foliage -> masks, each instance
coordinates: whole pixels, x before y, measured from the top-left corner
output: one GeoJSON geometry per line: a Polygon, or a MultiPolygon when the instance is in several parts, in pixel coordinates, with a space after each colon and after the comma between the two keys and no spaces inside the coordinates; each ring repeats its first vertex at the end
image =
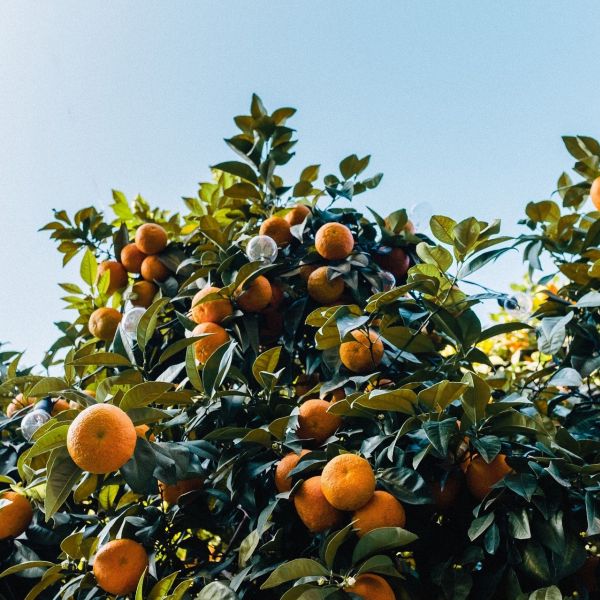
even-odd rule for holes
{"type": "Polygon", "coordinates": [[[116,191],[110,217],[89,206],[71,217],[61,210],[47,226],[66,262],[79,258],[82,283],[60,283],[75,319],[57,324],[62,334],[43,360],[48,376],[19,368],[19,355],[0,354],[4,407],[20,392],[26,397],[69,400],[70,408],[55,415],[26,441],[20,425],[32,406],[2,418],[2,487],[23,490],[35,506],[34,520],[22,537],[4,541],[0,593],[5,598],[106,598],[90,570],[96,551],[113,538],[131,538],[145,545],[151,562],[135,593],[135,599],[267,599],[351,598],[344,590],[361,572],[383,575],[401,599],[592,598],[588,579],[579,575],[594,554],[600,533],[598,397],[600,276],[599,212],[580,213],[591,181],[599,174],[600,146],[589,138],[564,138],[586,182],[575,184],[563,173],[557,185],[566,215],[553,200],[528,204],[526,223],[531,232],[514,240],[500,234],[500,223],[435,215],[430,224],[434,239],[414,230],[401,207],[384,218],[373,211],[365,214],[346,202],[378,185],[382,175],[365,176],[370,157],[349,156],[339,163],[339,173],[320,178],[319,164],[306,166],[293,184],[286,184],[276,170],[292,159],[296,132],[286,125],[295,109],[281,107],[270,114],[254,95],[249,115],[234,117],[239,132],[225,141],[240,159],[213,165],[213,181],[200,184],[197,196],[184,198],[183,214],[167,214],[139,197],[131,204],[116,191]],[[304,480],[319,474],[327,461],[342,452],[360,453],[375,469],[378,489],[389,491],[405,507],[406,527],[381,527],[358,538],[349,513],[342,528],[313,535],[298,518],[292,499],[304,480]],[[115,260],[145,222],[161,224],[170,242],[158,258],[171,272],[133,330],[120,325],[110,343],[93,338],[86,325],[93,310],[107,305],[129,314],[133,283],[109,296],[109,275],[98,276],[98,261],[115,260]],[[135,424],[150,428],[137,441],[134,456],[117,472],[102,476],[80,471],[65,446],[70,423],[86,406],[107,401],[122,408],[135,424]],[[539,253],[547,253],[567,283],[554,288],[554,274],[520,290],[536,297],[534,312],[517,321],[504,309],[491,327],[484,327],[475,308],[489,298],[514,311],[514,299],[490,290],[468,295],[461,282],[513,247],[523,247],[531,272],[541,268],[539,253]],[[231,298],[235,312],[222,323],[230,337],[203,365],[195,361],[194,348],[204,337],[193,333],[192,297],[208,284],[222,288],[199,301],[231,298]],[[291,238],[271,265],[249,260],[245,248],[267,218],[286,215],[298,203],[310,207],[309,217],[291,227],[291,238]],[[373,372],[354,374],[341,363],[340,348],[357,330],[374,331],[383,344],[384,356],[373,372]],[[322,444],[298,436],[299,409],[306,398],[332,399],[327,411],[342,418],[340,427],[322,444]],[[325,262],[315,249],[315,234],[323,224],[335,222],[348,226],[356,243],[350,256],[325,262]],[[345,294],[330,306],[321,306],[307,294],[306,269],[327,264],[329,279],[342,278],[345,294]],[[480,500],[469,483],[471,461],[491,462],[504,454],[511,471],[480,500]],[[242,312],[236,298],[262,275],[283,295],[259,312],[242,312]],[[293,489],[277,493],[273,469],[284,454],[310,448],[291,473],[293,489]],[[157,482],[169,484],[200,477],[204,485],[168,505],[157,482]],[[381,265],[398,248],[411,260],[407,274],[398,272],[394,286],[381,265]]]}

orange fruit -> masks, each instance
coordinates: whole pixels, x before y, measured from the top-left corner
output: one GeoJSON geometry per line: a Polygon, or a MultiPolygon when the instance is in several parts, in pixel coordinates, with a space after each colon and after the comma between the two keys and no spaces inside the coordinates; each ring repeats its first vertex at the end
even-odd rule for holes
{"type": "Polygon", "coordinates": [[[137,437],[144,438],[142,439],[147,439],[152,442],[156,441],[156,436],[152,433],[147,437],[146,435],[150,429],[148,425],[144,424],[142,424],[135,426],[135,428],[137,437]]]}
{"type": "Polygon", "coordinates": [[[346,511],[354,511],[364,506],[372,499],[375,489],[375,476],[372,468],[367,460],[355,454],[348,453],[338,455],[329,461],[323,469],[321,482],[323,493],[330,504],[338,509],[346,511]]]}
{"type": "Polygon", "coordinates": [[[498,454],[490,464],[486,463],[483,458],[479,455],[474,456],[471,461],[466,472],[466,480],[468,489],[475,498],[481,500],[490,493],[492,486],[502,479],[513,470],[506,462],[506,456],[503,454],[498,454]]]}
{"type": "Polygon", "coordinates": [[[600,211],[600,177],[596,177],[592,183],[590,191],[590,197],[596,209],[600,211]]]}
{"type": "Polygon", "coordinates": [[[261,225],[259,231],[260,235],[265,235],[271,237],[277,244],[279,246],[287,245],[291,242],[293,237],[290,230],[290,223],[284,218],[277,216],[273,216],[266,219],[261,225]]]}
{"type": "Polygon", "coordinates": [[[354,239],[349,228],[342,224],[338,223],[327,223],[319,228],[315,236],[315,247],[317,252],[324,258],[328,260],[341,260],[350,255],[354,247],[354,239]]]}
{"type": "Polygon", "coordinates": [[[275,472],[275,485],[279,493],[290,491],[292,487],[292,481],[289,474],[297,465],[301,457],[310,452],[309,450],[303,449],[300,453],[290,452],[283,457],[277,464],[275,472]]]}
{"type": "Polygon", "coordinates": [[[294,390],[297,397],[301,397],[311,391],[319,381],[319,375],[316,373],[310,374],[312,375],[302,374],[298,375],[295,384],[294,390]]]}
{"type": "Polygon", "coordinates": [[[413,222],[409,219],[408,219],[403,229],[407,233],[414,235],[416,231],[416,229],[413,222]]]}
{"type": "Polygon", "coordinates": [[[147,308],[151,305],[159,289],[157,285],[152,282],[143,280],[144,281],[138,281],[134,283],[131,290],[130,301],[133,306],[147,308]]]}
{"type": "Polygon", "coordinates": [[[10,403],[7,408],[6,413],[8,417],[12,417],[15,413],[24,408],[36,402],[36,398],[30,397],[26,397],[20,392],[10,403]]]}
{"type": "Polygon", "coordinates": [[[395,600],[396,598],[394,591],[384,578],[376,574],[370,573],[361,573],[355,580],[354,584],[343,589],[346,592],[354,594],[366,600],[395,600]]]}
{"type": "Polygon", "coordinates": [[[54,402],[51,414],[52,418],[61,412],[71,409],[70,402],[63,398],[59,398],[54,402]]]}
{"type": "Polygon", "coordinates": [[[115,309],[110,307],[102,307],[95,310],[91,315],[88,322],[88,328],[91,335],[103,341],[108,342],[112,341],[122,317],[121,313],[115,309]]]}
{"type": "Polygon", "coordinates": [[[435,505],[441,511],[445,511],[452,508],[455,504],[460,494],[461,489],[464,477],[461,471],[453,471],[446,479],[442,489],[440,482],[436,481],[432,483],[432,493],[435,505]]]}
{"type": "Polygon", "coordinates": [[[361,537],[375,529],[383,527],[404,527],[406,523],[406,517],[404,508],[400,502],[392,495],[385,491],[376,490],[368,503],[357,510],[353,514],[352,519],[356,521],[355,526],[358,536],[361,537]]]}
{"type": "Polygon", "coordinates": [[[99,282],[103,274],[108,271],[109,273],[109,284],[105,294],[110,296],[116,291],[124,289],[128,283],[128,277],[127,272],[121,263],[114,261],[103,261],[98,266],[96,282],[99,282]]]}
{"type": "Polygon", "coordinates": [[[151,223],[146,223],[139,227],[136,232],[135,239],[135,244],[140,251],[148,255],[158,254],[164,250],[168,242],[167,234],[163,227],[157,224],[151,223]]]}
{"type": "Polygon", "coordinates": [[[143,546],[137,542],[129,539],[111,540],[101,548],[94,559],[93,570],[99,587],[109,594],[126,595],[136,590],[139,580],[148,566],[148,556],[143,546]]]}
{"type": "Polygon", "coordinates": [[[211,334],[195,342],[194,346],[196,359],[202,364],[205,364],[212,354],[221,346],[229,341],[230,337],[226,330],[219,325],[209,322],[199,324],[192,330],[192,336],[196,336],[204,334],[211,334]]]}
{"type": "Polygon", "coordinates": [[[344,388],[340,387],[330,392],[325,395],[324,399],[334,403],[344,399],[346,395],[344,388]]]}
{"type": "Polygon", "coordinates": [[[317,265],[313,264],[304,264],[299,267],[301,268],[300,269],[299,274],[302,279],[307,282],[310,276],[315,270],[319,268],[317,265]]]}
{"type": "Polygon", "coordinates": [[[233,314],[233,308],[230,300],[224,297],[219,299],[210,300],[202,303],[199,303],[203,298],[211,294],[220,292],[221,288],[211,286],[207,286],[195,294],[192,300],[191,315],[191,319],[197,323],[204,323],[206,322],[219,323],[233,314]]]}
{"type": "Polygon", "coordinates": [[[100,403],[85,408],[74,420],[69,426],[67,438],[67,449],[72,459],[82,470],[97,474],[106,474],[117,470],[130,460],[134,454],[137,438],[136,430],[129,416],[121,409],[114,405],[100,403]]]}
{"type": "Polygon", "coordinates": [[[272,292],[272,296],[266,310],[274,309],[278,309],[282,304],[285,298],[283,289],[279,283],[275,282],[270,282],[272,292]]]}
{"type": "Polygon", "coordinates": [[[147,281],[156,281],[163,282],[168,278],[171,272],[166,265],[165,266],[158,256],[150,255],[143,260],[141,267],[141,276],[147,281]]]}
{"type": "Polygon", "coordinates": [[[0,494],[0,500],[8,500],[10,503],[0,508],[0,539],[17,537],[23,533],[29,525],[33,517],[33,510],[31,504],[27,498],[21,494],[13,491],[7,491],[0,494]]]}
{"type": "Polygon", "coordinates": [[[368,336],[363,330],[355,330],[350,333],[354,340],[342,343],[339,350],[341,362],[346,368],[355,373],[365,373],[375,370],[382,360],[384,352],[384,346],[378,334],[373,330],[369,330],[368,336]]]}
{"type": "Polygon", "coordinates": [[[202,489],[204,482],[202,478],[198,477],[179,481],[175,484],[171,485],[159,481],[158,484],[161,495],[163,499],[167,504],[172,505],[176,504],[181,496],[189,492],[202,489]]]}
{"type": "Polygon", "coordinates": [[[148,255],[141,251],[135,243],[126,244],[121,251],[120,259],[123,266],[127,272],[138,274],[141,272],[141,266],[144,259],[148,255]]]}
{"type": "Polygon", "coordinates": [[[266,308],[270,302],[273,296],[271,285],[267,278],[261,275],[252,280],[248,286],[244,289],[240,286],[236,291],[234,296],[240,309],[245,312],[258,312],[266,308]]]}
{"type": "Polygon", "coordinates": [[[405,277],[410,267],[410,259],[403,249],[399,248],[392,248],[389,254],[385,254],[375,253],[373,256],[375,263],[381,268],[393,274],[397,282],[405,277]]]}
{"type": "Polygon", "coordinates": [[[320,476],[314,476],[304,481],[298,490],[294,495],[294,504],[297,512],[300,518],[308,529],[314,533],[319,533],[340,524],[344,518],[344,513],[331,506],[322,493],[320,476]]]}
{"type": "Polygon", "coordinates": [[[299,408],[298,422],[299,426],[297,432],[298,437],[304,439],[314,439],[315,443],[320,445],[335,432],[342,422],[341,417],[327,412],[331,403],[324,400],[316,399],[306,400],[299,408]]]}
{"type": "Polygon", "coordinates": [[[329,279],[328,275],[329,271],[329,267],[323,266],[313,271],[308,278],[307,286],[309,296],[316,301],[322,303],[331,303],[337,301],[343,294],[345,286],[343,279],[339,276],[333,279],[329,279]]]}
{"type": "Polygon", "coordinates": [[[292,226],[300,224],[311,214],[310,208],[303,204],[298,204],[290,210],[285,216],[285,220],[292,226]]]}

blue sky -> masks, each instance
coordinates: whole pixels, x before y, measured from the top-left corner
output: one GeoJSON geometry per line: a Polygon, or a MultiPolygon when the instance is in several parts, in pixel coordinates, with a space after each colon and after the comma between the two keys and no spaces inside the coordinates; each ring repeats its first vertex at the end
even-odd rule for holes
{"type": "MultiPolygon", "coordinates": [[[[251,93],[256,90],[270,108],[288,104],[300,109],[293,122],[301,139],[289,172],[296,173],[307,163],[318,162],[332,170],[347,153],[372,154],[372,169],[386,174],[380,188],[359,200],[382,212],[427,201],[436,213],[504,220],[504,230],[513,234],[526,202],[550,196],[559,173],[572,165],[559,137],[564,134],[600,135],[598,36],[600,5],[596,2],[313,1],[80,2],[55,0],[47,3],[11,0],[0,3],[0,175],[1,237],[0,338],[27,352],[29,362],[37,361],[57,335],[51,321],[64,319],[57,282],[73,280],[73,270],[62,271],[60,258],[46,234],[36,231],[51,218],[51,208],[75,209],[91,204],[107,208],[113,187],[171,209],[180,208],[180,196],[194,194],[197,182],[208,178],[208,165],[231,158],[222,138],[234,132],[231,116],[246,111],[251,93]]],[[[483,281],[503,290],[524,271],[517,256],[485,269],[483,281]]]]}

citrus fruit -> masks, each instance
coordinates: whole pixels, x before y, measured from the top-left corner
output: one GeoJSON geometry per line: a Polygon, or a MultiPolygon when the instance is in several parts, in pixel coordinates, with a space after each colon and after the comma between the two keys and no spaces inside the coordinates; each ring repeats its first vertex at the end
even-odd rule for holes
{"type": "Polygon", "coordinates": [[[141,272],[141,266],[144,259],[148,255],[141,251],[135,243],[126,244],[121,251],[120,259],[123,266],[127,272],[138,274],[141,272]]]}
{"type": "Polygon", "coordinates": [[[376,574],[370,573],[361,573],[355,580],[354,584],[343,589],[346,592],[354,594],[366,600],[395,600],[396,597],[393,590],[384,578],[376,574]]]}
{"type": "Polygon", "coordinates": [[[33,509],[28,499],[23,495],[13,491],[7,491],[0,494],[0,500],[8,501],[9,503],[0,508],[0,539],[16,537],[22,534],[28,527],[33,517],[33,509]]]}
{"type": "Polygon", "coordinates": [[[147,439],[151,442],[157,441],[155,436],[152,432],[148,438],[146,434],[151,430],[147,424],[136,425],[135,428],[137,437],[144,438],[142,439],[147,439]]]}
{"type": "Polygon", "coordinates": [[[117,470],[130,460],[134,454],[137,438],[136,430],[129,416],[121,409],[114,405],[99,403],[88,407],[78,414],[69,427],[67,437],[67,449],[72,459],[82,470],[97,474],[106,474],[117,470]]]}
{"type": "Polygon", "coordinates": [[[491,490],[493,485],[504,478],[512,469],[506,462],[506,456],[503,454],[498,454],[491,463],[486,463],[483,458],[479,455],[474,456],[470,462],[466,472],[466,480],[468,489],[475,498],[482,500],[491,490]]]}
{"type": "Polygon", "coordinates": [[[297,491],[294,495],[294,504],[299,517],[305,525],[311,532],[316,533],[324,531],[340,524],[344,518],[344,513],[331,506],[323,494],[321,488],[321,476],[314,476],[304,481],[297,491]]]}
{"type": "Polygon", "coordinates": [[[271,285],[266,277],[260,275],[251,281],[244,289],[240,286],[236,291],[234,296],[238,305],[243,312],[258,312],[266,308],[272,299],[272,290],[271,285]]]}
{"type": "Polygon", "coordinates": [[[197,323],[204,323],[206,322],[219,323],[233,314],[233,308],[230,300],[224,297],[199,303],[203,298],[211,294],[220,292],[221,288],[211,286],[207,286],[195,294],[192,300],[191,315],[191,319],[197,323]]]}
{"type": "Polygon", "coordinates": [[[211,322],[205,322],[197,325],[192,332],[192,336],[198,336],[204,334],[210,334],[195,342],[194,346],[196,359],[202,364],[205,364],[212,354],[221,346],[229,341],[230,337],[226,330],[219,325],[211,322]]]}
{"type": "Polygon", "coordinates": [[[355,526],[358,536],[361,537],[366,534],[375,529],[383,527],[404,527],[406,522],[405,510],[400,502],[388,492],[376,490],[369,502],[357,510],[353,514],[352,519],[356,521],[355,526]]]}
{"type": "Polygon", "coordinates": [[[141,267],[141,276],[147,281],[154,281],[163,282],[169,277],[170,271],[166,265],[162,262],[158,256],[150,255],[143,260],[141,267]]]}
{"type": "Polygon", "coordinates": [[[278,216],[272,216],[265,220],[261,225],[259,231],[260,235],[265,235],[271,237],[276,242],[279,247],[290,243],[293,237],[290,230],[290,223],[285,219],[278,216]]]}
{"type": "Polygon", "coordinates": [[[51,416],[53,417],[61,412],[71,409],[70,402],[63,398],[58,398],[54,403],[52,409],[51,416]]]}
{"type": "Polygon", "coordinates": [[[94,575],[99,586],[106,592],[117,595],[126,595],[136,590],[139,580],[148,566],[148,556],[143,546],[137,542],[127,539],[111,540],[99,550],[94,560],[93,569],[94,575]]]}
{"type": "Polygon", "coordinates": [[[290,491],[292,487],[292,481],[289,474],[297,465],[301,457],[310,452],[309,450],[303,449],[300,453],[290,452],[283,457],[277,464],[275,472],[275,485],[279,493],[290,491]]]}
{"type": "Polygon", "coordinates": [[[159,289],[157,285],[152,282],[143,280],[144,281],[138,281],[134,283],[131,289],[130,301],[133,306],[147,308],[151,305],[159,289]]]}
{"type": "Polygon", "coordinates": [[[324,258],[328,260],[341,260],[349,256],[354,247],[354,239],[349,228],[342,224],[338,223],[327,223],[319,228],[315,236],[315,247],[317,252],[324,258]]]}
{"type": "Polygon", "coordinates": [[[157,224],[151,223],[146,223],[139,227],[136,232],[135,239],[135,244],[140,251],[148,255],[158,254],[164,250],[168,242],[167,234],[163,227],[157,224]]]}
{"type": "Polygon", "coordinates": [[[332,279],[328,277],[329,271],[329,267],[323,266],[313,271],[310,275],[307,283],[308,293],[311,298],[318,302],[325,303],[330,303],[334,302],[340,298],[344,291],[345,285],[343,279],[339,276],[332,279]]]}
{"type": "Polygon", "coordinates": [[[298,204],[290,210],[285,216],[285,220],[292,226],[300,224],[311,214],[310,208],[303,204],[298,204]]]}
{"type": "Polygon", "coordinates": [[[110,307],[102,307],[95,310],[91,315],[88,322],[88,328],[91,335],[103,341],[108,342],[112,341],[122,317],[121,313],[115,309],[110,307]]]}
{"type": "Polygon", "coordinates": [[[128,277],[127,272],[122,264],[116,261],[103,261],[98,266],[96,282],[99,282],[104,273],[109,272],[109,284],[105,294],[110,295],[117,291],[124,289],[128,283],[128,277]]]}
{"type": "Polygon", "coordinates": [[[331,403],[324,400],[316,399],[306,400],[299,408],[298,422],[299,426],[297,432],[298,437],[302,439],[314,439],[315,443],[320,445],[335,432],[342,422],[341,417],[327,412],[331,403]]]}
{"type": "Polygon", "coordinates": [[[36,398],[30,397],[26,397],[20,392],[10,403],[7,408],[6,413],[8,417],[12,417],[15,413],[24,408],[36,402],[36,398]]]}
{"type": "Polygon", "coordinates": [[[600,211],[600,177],[596,177],[592,183],[590,191],[590,197],[596,209],[600,211]]]}
{"type": "Polygon", "coordinates": [[[346,511],[354,511],[362,507],[372,499],[375,488],[375,476],[372,468],[367,460],[355,454],[347,453],[336,456],[325,465],[322,474],[321,482],[323,493],[330,504],[338,509],[346,511]]]}
{"type": "Polygon", "coordinates": [[[375,263],[381,268],[393,274],[397,281],[399,281],[404,277],[405,277],[410,267],[410,258],[402,248],[391,248],[389,253],[376,253],[373,255],[375,263]]]}
{"type": "Polygon", "coordinates": [[[307,283],[310,276],[315,270],[319,268],[318,265],[312,264],[304,264],[300,266],[299,273],[300,277],[307,283]]]}
{"type": "Polygon", "coordinates": [[[346,368],[355,373],[367,373],[377,368],[383,358],[384,350],[383,344],[378,334],[374,330],[369,330],[368,336],[363,330],[354,330],[350,335],[354,338],[352,341],[344,342],[340,345],[340,358],[342,363],[346,368]]]}
{"type": "Polygon", "coordinates": [[[197,477],[179,481],[175,484],[166,484],[159,481],[158,484],[161,495],[163,499],[167,504],[172,505],[176,504],[182,495],[192,491],[196,491],[202,489],[204,482],[202,478],[197,477]]]}

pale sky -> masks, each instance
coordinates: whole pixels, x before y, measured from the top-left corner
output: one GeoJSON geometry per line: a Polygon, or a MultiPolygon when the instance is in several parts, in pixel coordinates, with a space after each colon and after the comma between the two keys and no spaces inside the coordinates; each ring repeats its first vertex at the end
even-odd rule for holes
{"type": "MultiPolygon", "coordinates": [[[[368,204],[381,213],[427,201],[435,213],[503,220],[505,232],[514,233],[527,201],[546,199],[555,188],[556,178],[573,163],[561,143],[561,134],[600,135],[598,35],[599,2],[517,1],[287,1],[100,2],[3,0],[0,4],[0,178],[1,234],[0,339],[15,349],[27,349],[27,362],[37,362],[58,334],[51,322],[68,318],[62,307],[58,282],[76,280],[76,269],[61,270],[61,257],[40,227],[52,218],[51,208],[75,209],[92,204],[106,209],[114,187],[131,196],[141,192],[151,203],[178,210],[181,196],[194,194],[197,182],[208,178],[208,165],[233,158],[221,139],[235,132],[231,117],[246,111],[252,91],[260,94],[269,109],[288,104],[300,110],[290,124],[298,129],[300,142],[289,172],[296,174],[308,163],[323,163],[325,174],[349,153],[372,154],[372,172],[385,172],[379,189],[356,199],[358,207],[368,204]]],[[[502,291],[525,271],[516,255],[486,269],[480,279],[502,291]]]]}

